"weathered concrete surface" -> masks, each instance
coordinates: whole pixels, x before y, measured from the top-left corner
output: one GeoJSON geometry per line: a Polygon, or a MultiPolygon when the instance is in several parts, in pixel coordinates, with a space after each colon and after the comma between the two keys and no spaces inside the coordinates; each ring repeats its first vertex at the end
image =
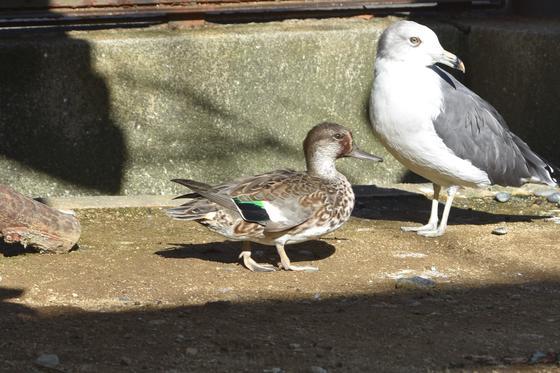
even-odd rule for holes
{"type": "Polygon", "coordinates": [[[560,166],[560,66],[558,62],[560,58],[560,22],[548,20],[531,21],[515,19],[492,23],[482,20],[474,20],[465,24],[469,29],[465,53],[467,68],[466,84],[481,96],[487,99],[503,116],[512,130],[543,156],[555,164],[560,166]]]}
{"type": "MultiPolygon", "coordinates": [[[[226,242],[197,223],[170,220],[160,209],[94,209],[76,211],[84,229],[79,250],[63,255],[30,254],[0,245],[0,294],[1,372],[35,372],[33,363],[41,354],[56,354],[60,360],[56,372],[272,372],[319,372],[310,366],[321,367],[329,372],[424,372],[557,371],[556,356],[543,366],[528,365],[530,357],[540,351],[557,353],[560,342],[559,313],[560,260],[558,253],[560,226],[537,218],[543,210],[553,208],[543,199],[513,199],[507,203],[473,199],[458,201],[452,211],[446,235],[431,239],[398,230],[401,225],[426,223],[431,203],[420,196],[359,199],[354,217],[340,229],[319,240],[286,246],[292,261],[319,266],[319,273],[291,272],[251,273],[239,264],[240,243],[226,242]],[[435,283],[434,288],[395,288],[399,279],[420,276],[435,283]],[[509,233],[500,237],[490,233],[497,227],[506,227],[509,233]]],[[[273,247],[255,246],[254,256],[259,262],[277,265],[278,258],[273,247]]]]}
{"type": "MultiPolygon", "coordinates": [[[[375,142],[367,121],[367,102],[371,86],[376,40],[393,18],[371,20],[347,19],[292,21],[265,24],[217,25],[187,30],[154,29],[71,32],[66,34],[18,37],[7,35],[0,39],[0,142],[0,175],[5,183],[28,195],[53,196],[111,194],[173,194],[181,189],[168,181],[177,176],[213,182],[281,167],[304,168],[301,141],[312,125],[325,120],[335,121],[352,128],[361,148],[386,157],[384,164],[374,164],[351,160],[340,160],[341,168],[354,183],[384,185],[402,180],[406,171],[375,142]]],[[[559,51],[553,47],[560,38],[560,25],[529,22],[514,26],[504,21],[460,21],[459,26],[428,21],[435,27],[447,49],[457,52],[467,63],[467,82],[498,108],[522,137],[546,156],[560,163],[556,120],[560,115],[560,107],[554,105],[558,98],[553,62],[558,60],[559,51]],[[525,31],[530,26],[537,31],[525,31]]]]}
{"type": "MultiPolygon", "coordinates": [[[[368,129],[366,112],[376,40],[386,21],[339,20],[327,21],[286,22],[263,25],[214,26],[190,30],[120,30],[70,33],[66,36],[0,42],[0,59],[7,76],[10,71],[13,79],[2,87],[3,117],[0,123],[7,147],[1,150],[4,156],[2,167],[6,182],[29,194],[53,195],[91,193],[119,194],[160,193],[179,190],[168,179],[181,176],[215,182],[237,175],[249,174],[279,167],[304,167],[301,144],[308,129],[318,122],[329,120],[352,126],[362,147],[375,153],[383,153],[368,129]]],[[[388,160],[384,167],[393,171],[374,176],[376,164],[343,161],[343,169],[350,172],[355,182],[388,181],[399,177],[402,171],[395,161],[388,160]]]]}

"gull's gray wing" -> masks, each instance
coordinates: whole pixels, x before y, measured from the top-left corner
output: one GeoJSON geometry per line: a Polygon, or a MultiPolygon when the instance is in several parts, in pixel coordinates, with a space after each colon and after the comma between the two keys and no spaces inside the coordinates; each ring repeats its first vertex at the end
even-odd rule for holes
{"type": "Polygon", "coordinates": [[[433,122],[436,131],[446,145],[460,158],[469,160],[473,165],[485,171],[493,184],[513,186],[519,186],[529,181],[556,185],[557,181],[553,167],[532,151],[526,143],[510,131],[503,117],[487,102],[470,90],[448,73],[436,66],[430,68],[440,76],[441,87],[443,95],[443,110],[433,122]]]}

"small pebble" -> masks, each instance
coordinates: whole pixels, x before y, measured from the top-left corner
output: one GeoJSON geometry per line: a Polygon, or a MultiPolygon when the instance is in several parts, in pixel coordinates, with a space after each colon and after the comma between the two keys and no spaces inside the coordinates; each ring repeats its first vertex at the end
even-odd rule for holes
{"type": "Polygon", "coordinates": [[[498,227],[493,230],[492,229],[492,234],[497,235],[504,235],[508,233],[508,231],[506,227],[498,227]]]}
{"type": "Polygon", "coordinates": [[[426,289],[435,287],[436,283],[431,279],[425,278],[418,276],[412,276],[414,277],[401,278],[397,278],[395,286],[396,288],[419,289],[426,289]]]}
{"type": "Polygon", "coordinates": [[[175,339],[175,341],[180,343],[181,342],[185,341],[185,339],[184,335],[180,334],[178,334],[175,339]]]}
{"type": "Polygon", "coordinates": [[[311,366],[309,370],[310,373],[328,373],[328,370],[319,366],[311,366]]]}
{"type": "Polygon", "coordinates": [[[300,344],[296,343],[290,343],[289,346],[294,352],[298,352],[299,353],[303,352],[303,349],[302,349],[300,344]]]}
{"type": "Polygon", "coordinates": [[[60,362],[59,357],[55,354],[42,354],[34,361],[37,365],[49,368],[53,368],[57,366],[60,362]]]}
{"type": "Polygon", "coordinates": [[[556,192],[547,197],[547,201],[551,203],[559,203],[560,201],[560,193],[556,192]]]}
{"type": "Polygon", "coordinates": [[[506,192],[500,192],[495,195],[495,199],[500,202],[506,202],[510,200],[511,196],[511,194],[506,192]]]}
{"type": "Polygon", "coordinates": [[[269,368],[263,369],[263,373],[284,373],[284,370],[282,368],[278,367],[271,367],[273,368],[269,368]]]}
{"type": "Polygon", "coordinates": [[[556,190],[546,189],[547,190],[543,190],[534,192],[534,195],[538,197],[548,197],[553,194],[556,193],[558,193],[554,191],[556,190]]]}
{"type": "MultiPolygon", "coordinates": [[[[557,216],[553,217],[545,219],[545,221],[549,221],[557,224],[560,224],[560,216],[557,216]]],[[[559,205],[560,207],[560,202],[559,205]]]]}
{"type": "Polygon", "coordinates": [[[528,359],[524,357],[505,357],[504,359],[503,357],[503,362],[509,365],[527,364],[528,359]]]}
{"type": "Polygon", "coordinates": [[[130,366],[132,364],[132,360],[130,358],[126,357],[122,357],[120,361],[120,364],[124,366],[130,366]]]}
{"type": "Polygon", "coordinates": [[[556,358],[556,354],[552,352],[548,353],[546,353],[542,351],[537,351],[533,353],[529,359],[529,364],[542,364],[544,363],[549,364],[555,362],[556,358]]]}
{"type": "Polygon", "coordinates": [[[187,348],[186,349],[186,353],[190,355],[196,355],[198,353],[198,349],[197,348],[189,347],[187,348]]]}

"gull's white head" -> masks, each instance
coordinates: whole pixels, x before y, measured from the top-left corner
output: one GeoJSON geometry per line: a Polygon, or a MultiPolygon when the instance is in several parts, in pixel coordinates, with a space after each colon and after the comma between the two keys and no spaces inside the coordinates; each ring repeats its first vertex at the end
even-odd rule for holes
{"type": "Polygon", "coordinates": [[[382,59],[394,61],[399,61],[420,66],[430,66],[436,63],[441,63],[465,72],[465,68],[463,62],[455,55],[443,49],[435,33],[427,27],[412,21],[400,21],[393,24],[384,30],[378,42],[377,59],[382,59]]]}

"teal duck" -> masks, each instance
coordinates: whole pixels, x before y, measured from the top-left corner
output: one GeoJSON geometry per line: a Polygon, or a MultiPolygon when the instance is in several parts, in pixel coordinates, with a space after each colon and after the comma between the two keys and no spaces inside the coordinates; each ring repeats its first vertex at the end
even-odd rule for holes
{"type": "Polygon", "coordinates": [[[335,165],[336,158],[351,157],[382,162],[382,158],[367,153],[354,146],[351,130],[334,123],[322,123],[313,127],[308,133],[303,144],[307,168],[307,171],[279,170],[250,177],[243,178],[213,186],[192,180],[178,179],[171,180],[190,188],[192,192],[176,198],[191,198],[184,205],[166,210],[167,214],[174,219],[195,221],[231,240],[244,241],[242,251],[239,257],[247,268],[253,271],[274,271],[275,267],[269,264],[259,264],[251,258],[250,241],[268,245],[275,245],[280,258],[279,267],[284,270],[303,271],[317,271],[315,267],[292,265],[283,247],[289,243],[297,243],[315,239],[337,229],[350,218],[355,198],[351,185],[344,175],[337,171],[335,165]]]}

